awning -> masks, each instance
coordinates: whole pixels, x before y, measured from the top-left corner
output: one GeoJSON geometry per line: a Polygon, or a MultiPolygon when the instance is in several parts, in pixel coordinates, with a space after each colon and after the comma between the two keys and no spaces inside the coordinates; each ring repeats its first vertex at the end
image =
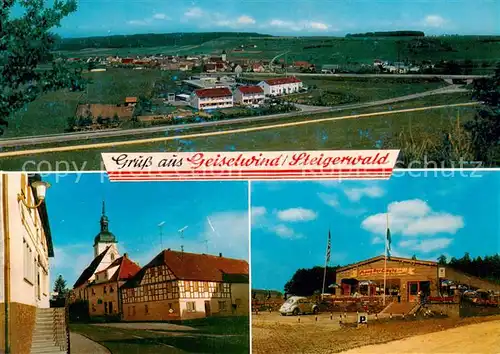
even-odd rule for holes
{"type": "Polygon", "coordinates": [[[361,286],[376,285],[376,283],[372,281],[362,281],[360,282],[359,283],[360,287],[361,286]]]}

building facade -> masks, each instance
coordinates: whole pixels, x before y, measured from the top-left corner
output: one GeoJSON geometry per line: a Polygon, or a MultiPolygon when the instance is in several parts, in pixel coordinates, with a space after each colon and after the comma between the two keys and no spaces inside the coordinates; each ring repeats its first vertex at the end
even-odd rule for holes
{"type": "Polygon", "coordinates": [[[338,269],[336,273],[336,283],[339,287],[335,295],[347,296],[355,294],[370,296],[384,295],[384,273],[386,280],[385,295],[400,295],[403,302],[419,302],[419,293],[434,297],[442,295],[444,290],[442,284],[446,280],[466,285],[472,289],[484,289],[500,291],[500,284],[493,283],[480,278],[465,274],[449,267],[440,265],[436,262],[394,257],[390,257],[386,262],[383,255],[343,267],[338,269]]]}
{"type": "Polygon", "coordinates": [[[45,309],[50,307],[50,278],[49,259],[54,256],[50,225],[48,219],[47,207],[43,199],[45,195],[38,195],[34,183],[40,181],[39,176],[30,176],[20,173],[8,173],[1,175],[0,184],[1,201],[0,226],[0,242],[2,271],[0,297],[0,345],[2,349],[9,347],[12,353],[29,353],[36,322],[37,309],[45,309]]]}
{"type": "MultiPolygon", "coordinates": [[[[109,220],[106,215],[104,202],[103,201],[102,214],[100,220],[100,232],[95,236],[93,245],[94,251],[94,258],[87,268],[83,271],[73,286],[73,291],[77,300],[90,300],[91,293],[89,293],[88,285],[94,281],[96,277],[96,274],[110,267],[113,262],[120,257],[117,247],[117,241],[115,235],[109,231],[109,220]]],[[[91,303],[89,303],[89,308],[91,307],[91,303]]]]}
{"type": "Polygon", "coordinates": [[[102,316],[119,315],[121,311],[120,287],[129,279],[133,277],[140,269],[140,266],[129,259],[127,253],[117,259],[105,269],[95,273],[95,277],[93,281],[87,285],[86,290],[88,295],[89,311],[89,316],[102,316]]]}
{"type": "Polygon", "coordinates": [[[234,96],[235,102],[241,105],[261,105],[264,101],[265,97],[263,89],[259,86],[241,86],[236,89],[234,96]]]}
{"type": "Polygon", "coordinates": [[[233,97],[232,93],[230,89],[225,87],[220,88],[202,89],[196,90],[191,94],[190,99],[190,106],[196,109],[201,110],[217,109],[224,108],[228,108],[233,107],[233,97]]]}
{"type": "Polygon", "coordinates": [[[249,315],[249,292],[248,263],[243,260],[239,260],[202,254],[197,254],[164,250],[159,254],[121,288],[121,295],[123,310],[123,319],[127,321],[158,321],[200,318],[212,316],[249,315]]]}
{"type": "Polygon", "coordinates": [[[290,94],[299,92],[303,87],[302,81],[294,77],[287,77],[283,78],[278,78],[270,79],[262,81],[258,84],[263,90],[265,95],[269,95],[274,96],[290,94]]]}

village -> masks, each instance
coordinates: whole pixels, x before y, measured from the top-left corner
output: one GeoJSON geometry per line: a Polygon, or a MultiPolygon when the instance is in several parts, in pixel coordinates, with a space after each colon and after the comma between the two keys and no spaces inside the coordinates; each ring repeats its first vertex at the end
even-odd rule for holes
{"type": "MultiPolygon", "coordinates": [[[[294,61],[288,65],[285,59],[265,60],[244,59],[235,57],[230,59],[224,49],[220,54],[192,56],[154,55],[134,58],[113,56],[108,57],[72,58],[66,59],[70,63],[77,63],[86,67],[91,74],[119,68],[129,70],[155,70],[176,73],[184,79],[164,85],[155,97],[150,98],[128,97],[120,104],[87,103],[79,105],[74,118],[70,120],[69,127],[71,131],[94,130],[123,127],[125,122],[134,122],[136,126],[183,124],[225,119],[276,114],[301,110],[295,103],[307,103],[313,95],[311,89],[295,75],[299,73],[311,73],[330,74],[352,72],[335,64],[326,64],[319,68],[307,61],[294,61]],[[263,77],[256,77],[251,74],[266,75],[263,77]]],[[[435,68],[429,60],[413,65],[403,62],[394,62],[375,59],[372,66],[360,65],[361,73],[406,74],[416,74],[435,68]]],[[[246,50],[237,48],[232,53],[246,50]]]]}

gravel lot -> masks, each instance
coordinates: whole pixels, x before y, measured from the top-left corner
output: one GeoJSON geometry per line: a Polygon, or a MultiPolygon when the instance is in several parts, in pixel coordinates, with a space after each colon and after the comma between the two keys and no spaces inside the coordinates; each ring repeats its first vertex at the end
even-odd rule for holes
{"type": "MultiPolygon", "coordinates": [[[[252,317],[252,341],[253,353],[258,354],[281,353],[322,354],[342,352],[351,349],[398,340],[424,334],[432,333],[472,324],[481,323],[480,327],[487,322],[495,329],[495,321],[500,321],[500,316],[462,319],[441,318],[427,319],[382,319],[378,321],[370,319],[367,327],[358,329],[351,325],[341,327],[336,319],[330,320],[330,315],[320,315],[317,322],[314,316],[301,316],[300,324],[297,317],[283,317],[276,313],[263,313],[252,317]]],[[[427,342],[425,346],[416,344],[415,347],[419,353],[438,353],[427,342]]],[[[402,354],[407,348],[409,353],[417,353],[410,348],[402,347],[396,351],[402,354]]],[[[467,342],[468,337],[459,334],[454,337],[467,342]]],[[[484,353],[490,353],[479,349],[467,352],[484,353]]],[[[365,353],[377,353],[374,348],[371,352],[371,347],[365,353]]],[[[355,314],[347,317],[354,321],[355,314]]],[[[465,334],[468,328],[461,328],[465,334]]],[[[384,353],[392,353],[388,348],[384,353]]],[[[435,347],[439,347],[440,343],[435,343],[435,347]]],[[[476,344],[476,340],[468,342],[476,344]]],[[[463,352],[462,349],[454,352],[463,352]]],[[[350,353],[359,353],[354,351],[350,353]]]]}

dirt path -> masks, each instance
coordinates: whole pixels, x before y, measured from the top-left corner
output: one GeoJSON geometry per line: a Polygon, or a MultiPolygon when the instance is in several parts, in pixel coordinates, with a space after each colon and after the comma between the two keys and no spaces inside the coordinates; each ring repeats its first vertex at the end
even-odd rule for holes
{"type": "Polygon", "coordinates": [[[421,335],[384,344],[367,346],[342,352],[344,354],[366,354],[427,353],[467,353],[496,354],[500,353],[500,321],[493,321],[479,324],[470,325],[451,329],[440,332],[421,335]]]}

